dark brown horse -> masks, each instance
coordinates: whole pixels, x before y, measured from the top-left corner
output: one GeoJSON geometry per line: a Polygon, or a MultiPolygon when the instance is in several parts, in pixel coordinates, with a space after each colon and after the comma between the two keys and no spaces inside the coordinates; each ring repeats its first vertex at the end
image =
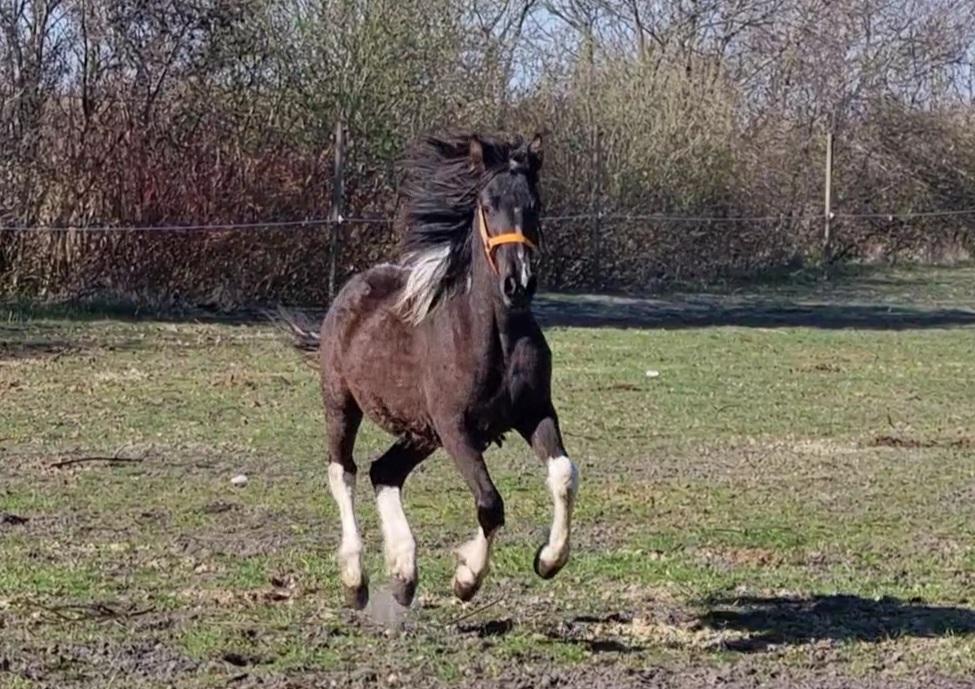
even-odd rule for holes
{"type": "Polygon", "coordinates": [[[351,279],[334,300],[316,339],[320,358],[321,386],[326,416],[330,489],[341,514],[342,538],[338,553],[341,577],[350,605],[364,607],[369,593],[361,559],[362,547],[354,510],[355,463],[352,449],[363,415],[397,438],[390,448],[372,463],[369,471],[381,521],[386,561],[396,600],[409,606],[417,584],[415,542],[402,508],[401,490],[409,473],[440,446],[450,455],[473,494],[479,528],[474,538],[456,550],[458,562],[453,582],[454,594],[466,602],[479,590],[487,571],[492,542],[505,517],[502,499],[488,473],[483,452],[509,430],[517,430],[547,467],[547,483],[555,504],[548,540],[537,551],[534,570],[543,578],[553,577],[568,560],[571,515],[577,488],[577,471],[564,448],[550,393],[551,353],[529,307],[537,285],[533,266],[540,243],[538,175],[543,161],[540,136],[529,143],[468,134],[425,138],[406,162],[407,225],[400,262],[375,267],[351,279]]]}

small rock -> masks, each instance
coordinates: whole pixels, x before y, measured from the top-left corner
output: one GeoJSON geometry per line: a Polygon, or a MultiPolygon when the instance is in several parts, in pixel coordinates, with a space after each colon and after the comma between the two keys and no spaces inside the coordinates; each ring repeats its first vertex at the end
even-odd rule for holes
{"type": "Polygon", "coordinates": [[[656,378],[660,376],[660,371],[651,369],[646,371],[646,377],[649,378],[656,378]]]}
{"type": "Polygon", "coordinates": [[[394,673],[390,673],[392,674],[389,674],[386,680],[389,685],[394,685],[398,682],[398,678],[396,674],[394,673]]]}
{"type": "Polygon", "coordinates": [[[246,485],[248,481],[248,477],[244,474],[238,474],[231,479],[231,484],[240,487],[246,485]]]}

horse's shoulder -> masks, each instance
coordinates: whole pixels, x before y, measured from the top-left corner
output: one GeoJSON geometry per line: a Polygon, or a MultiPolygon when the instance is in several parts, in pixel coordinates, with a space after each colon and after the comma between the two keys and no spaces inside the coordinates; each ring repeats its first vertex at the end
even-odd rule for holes
{"type": "Polygon", "coordinates": [[[551,351],[541,329],[532,317],[520,324],[515,335],[509,361],[512,374],[516,377],[524,377],[531,379],[548,375],[551,367],[551,351]]]}
{"type": "Polygon", "coordinates": [[[546,354],[551,353],[547,341],[541,328],[533,316],[530,316],[525,322],[521,329],[520,335],[518,339],[519,346],[532,350],[542,352],[546,354]]]}

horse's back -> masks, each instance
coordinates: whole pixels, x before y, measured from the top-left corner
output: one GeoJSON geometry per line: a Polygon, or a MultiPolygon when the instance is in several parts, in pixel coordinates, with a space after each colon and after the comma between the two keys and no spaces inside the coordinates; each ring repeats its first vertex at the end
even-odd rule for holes
{"type": "Polygon", "coordinates": [[[401,266],[390,264],[380,264],[351,278],[340,291],[332,305],[329,312],[342,311],[358,311],[371,305],[376,306],[386,302],[395,301],[405,284],[409,272],[401,266]]]}
{"type": "Polygon", "coordinates": [[[331,305],[323,322],[321,335],[322,342],[331,341],[354,329],[370,316],[380,311],[391,312],[406,280],[407,274],[403,268],[390,264],[380,264],[351,278],[339,292],[331,305]]]}

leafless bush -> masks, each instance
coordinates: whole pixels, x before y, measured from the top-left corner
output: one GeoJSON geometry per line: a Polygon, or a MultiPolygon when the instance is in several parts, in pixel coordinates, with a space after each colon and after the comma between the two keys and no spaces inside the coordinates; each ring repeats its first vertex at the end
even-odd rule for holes
{"type": "MultiPolygon", "coordinates": [[[[161,0],[0,0],[0,226],[148,226],[271,222],[326,217],[330,206],[335,121],[345,121],[349,136],[345,182],[346,215],[390,219],[397,213],[395,162],[410,141],[426,130],[455,126],[549,131],[544,182],[549,216],[598,215],[547,223],[549,286],[646,290],[676,280],[701,280],[820,260],[825,132],[832,131],[837,141],[834,179],[836,258],[944,260],[972,253],[975,214],[904,219],[906,213],[975,207],[975,5],[944,0],[695,0],[476,0],[161,0]]],[[[329,259],[325,227],[260,231],[136,233],[0,232],[0,291],[64,296],[108,291],[144,301],[218,303],[281,299],[308,303],[324,299],[329,259]]],[[[376,223],[343,228],[337,267],[345,276],[390,254],[396,238],[391,225],[376,223]]]]}

